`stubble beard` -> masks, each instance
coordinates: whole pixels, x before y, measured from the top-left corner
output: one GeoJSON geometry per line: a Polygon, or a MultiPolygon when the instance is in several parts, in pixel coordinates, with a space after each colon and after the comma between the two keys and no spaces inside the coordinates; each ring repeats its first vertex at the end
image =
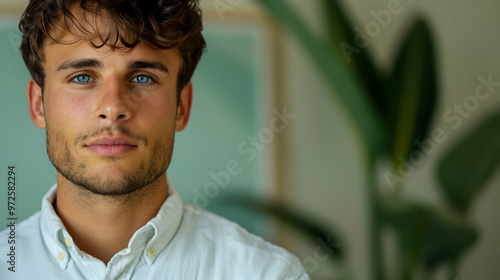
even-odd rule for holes
{"type": "MultiPolygon", "coordinates": [[[[50,160],[58,172],[66,179],[74,184],[95,194],[110,197],[117,197],[131,194],[151,184],[165,173],[169,165],[171,158],[173,146],[173,133],[169,134],[169,141],[155,143],[152,150],[152,155],[150,159],[139,162],[135,170],[131,172],[124,172],[120,179],[111,178],[102,172],[89,170],[88,164],[78,160],[73,156],[69,148],[68,143],[62,134],[56,132],[52,132],[47,125],[47,152],[50,160]]],[[[120,128],[120,132],[131,135],[125,130],[120,128]]],[[[107,159],[111,162],[115,160],[112,156],[107,159]]]]}

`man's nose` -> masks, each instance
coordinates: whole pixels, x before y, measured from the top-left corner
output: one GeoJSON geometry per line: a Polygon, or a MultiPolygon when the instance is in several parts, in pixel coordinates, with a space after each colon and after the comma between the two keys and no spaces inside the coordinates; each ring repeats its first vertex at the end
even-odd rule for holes
{"type": "Polygon", "coordinates": [[[123,122],[131,118],[131,112],[128,101],[128,96],[129,94],[127,86],[122,83],[119,79],[110,79],[105,81],[99,89],[96,95],[96,110],[95,115],[100,121],[113,122],[119,121],[123,122]]]}

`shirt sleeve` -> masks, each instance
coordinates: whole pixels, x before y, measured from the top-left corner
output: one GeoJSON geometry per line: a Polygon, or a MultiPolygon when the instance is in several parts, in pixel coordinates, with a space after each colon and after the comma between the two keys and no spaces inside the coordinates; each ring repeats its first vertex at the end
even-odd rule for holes
{"type": "Polygon", "coordinates": [[[288,278],[290,280],[309,280],[311,279],[307,273],[303,269],[297,273],[295,273],[288,278]]]}

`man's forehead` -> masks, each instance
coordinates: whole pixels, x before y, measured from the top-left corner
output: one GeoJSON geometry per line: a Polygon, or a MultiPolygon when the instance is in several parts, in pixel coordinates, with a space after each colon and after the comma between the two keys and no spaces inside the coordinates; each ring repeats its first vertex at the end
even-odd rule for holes
{"type": "Polygon", "coordinates": [[[117,47],[113,48],[107,45],[97,47],[90,41],[84,40],[80,40],[71,44],[55,43],[48,46],[45,50],[45,56],[46,58],[45,65],[51,68],[58,67],[65,61],[74,61],[84,59],[91,60],[99,62],[100,67],[91,66],[95,68],[103,68],[103,66],[118,65],[122,62],[127,64],[131,61],[161,61],[170,65],[181,63],[181,58],[177,50],[173,49],[161,49],[153,48],[142,42],[140,42],[132,48],[119,48],[117,47]]]}

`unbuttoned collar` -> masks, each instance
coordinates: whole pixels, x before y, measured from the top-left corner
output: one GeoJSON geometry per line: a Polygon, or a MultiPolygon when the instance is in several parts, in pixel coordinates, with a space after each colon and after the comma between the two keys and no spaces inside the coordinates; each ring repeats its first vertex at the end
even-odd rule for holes
{"type": "MultiPolygon", "coordinates": [[[[167,177],[168,195],[156,216],[142,227],[136,231],[130,240],[127,248],[117,253],[110,261],[111,263],[115,257],[129,254],[142,253],[146,261],[149,265],[153,264],[157,257],[173,238],[180,226],[183,212],[182,200],[167,177]],[[139,251],[136,250],[139,246],[139,251]]],[[[54,184],[44,197],[42,201],[40,226],[43,239],[47,247],[51,254],[62,269],[66,269],[71,256],[82,256],[82,252],[70,254],[70,250],[77,250],[73,245],[73,241],[54,209],[52,204],[56,197],[57,184],[54,184]]]]}

